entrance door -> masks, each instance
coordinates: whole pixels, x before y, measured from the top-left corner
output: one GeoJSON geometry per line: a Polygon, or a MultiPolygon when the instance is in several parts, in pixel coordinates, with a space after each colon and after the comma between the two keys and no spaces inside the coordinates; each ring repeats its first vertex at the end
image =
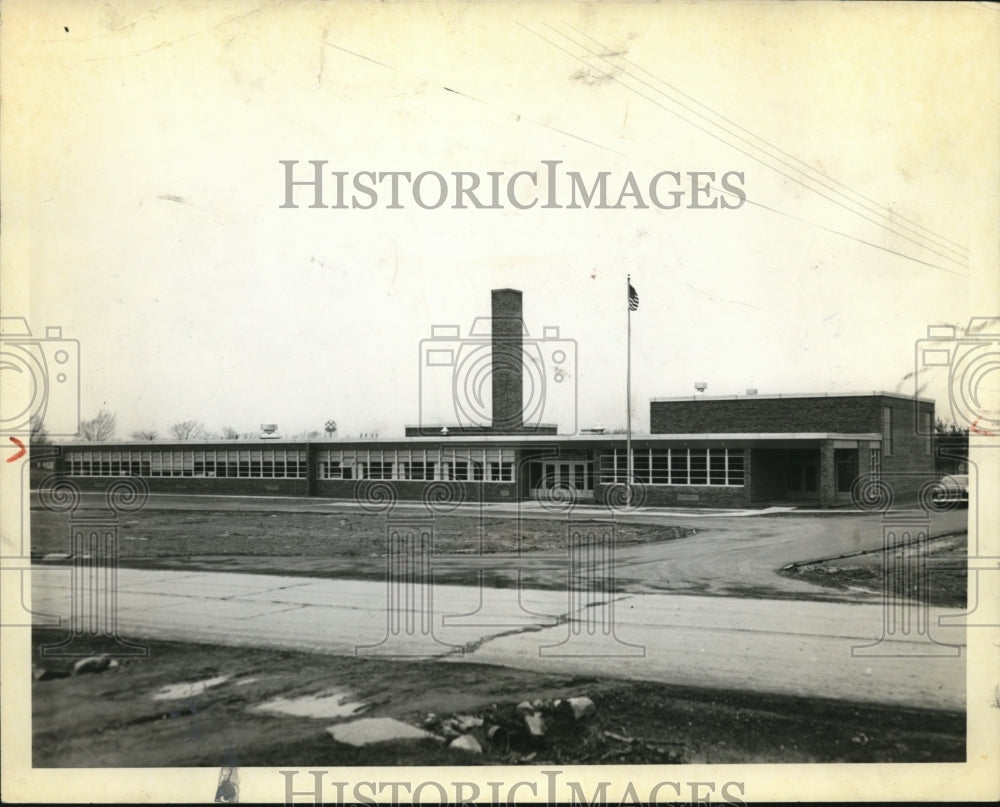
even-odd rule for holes
{"type": "Polygon", "coordinates": [[[786,465],[786,494],[791,498],[814,498],[818,496],[819,461],[819,452],[810,450],[788,450],[786,465]]]}
{"type": "Polygon", "coordinates": [[[575,492],[577,496],[587,497],[593,495],[593,470],[590,462],[577,460],[547,460],[542,462],[542,475],[539,486],[543,489],[562,487],[575,492]]]}

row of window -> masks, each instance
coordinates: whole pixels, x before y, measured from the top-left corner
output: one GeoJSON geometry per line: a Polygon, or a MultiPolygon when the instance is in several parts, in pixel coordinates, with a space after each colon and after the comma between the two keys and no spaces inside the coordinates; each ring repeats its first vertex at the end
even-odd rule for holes
{"type": "MultiPolygon", "coordinates": [[[[713,448],[709,449],[641,449],[633,450],[633,479],[636,484],[744,486],[744,454],[742,449],[713,448]]],[[[626,483],[628,474],[626,452],[621,449],[602,454],[600,471],[602,483],[626,483]]]]}
{"type": "MultiPolygon", "coordinates": [[[[89,450],[68,452],[65,464],[68,473],[75,476],[116,476],[262,478],[305,479],[308,475],[305,449],[263,449],[223,450],[89,450]]],[[[515,482],[515,451],[510,449],[441,449],[384,450],[324,450],[317,452],[317,473],[320,480],[389,480],[499,482],[515,482]]],[[[633,449],[633,479],[636,484],[742,486],[745,482],[743,450],[718,448],[684,449],[633,449]]],[[[627,482],[626,450],[603,452],[600,459],[600,481],[605,484],[627,482]]],[[[882,453],[879,448],[870,448],[869,467],[873,473],[879,473],[882,453]]]]}
{"type": "MultiPolygon", "coordinates": [[[[221,450],[99,450],[75,451],[68,454],[65,465],[67,472],[75,476],[106,476],[264,478],[305,479],[308,474],[305,451],[300,449],[221,450]]],[[[448,449],[376,450],[324,450],[317,453],[318,478],[322,480],[387,480],[501,482],[515,482],[515,451],[508,449],[448,449]]],[[[638,484],[739,486],[744,484],[744,459],[742,450],[720,449],[642,449],[633,451],[633,479],[638,484]]],[[[627,482],[625,450],[602,453],[600,468],[601,483],[627,482]]]]}
{"type": "Polygon", "coordinates": [[[515,451],[510,449],[446,449],[377,450],[327,450],[318,452],[318,479],[355,479],[500,482],[513,482],[515,478],[514,467],[515,451]]]}
{"type": "Polygon", "coordinates": [[[212,477],[237,478],[274,478],[305,479],[308,473],[305,451],[300,449],[249,449],[245,450],[106,450],[72,451],[66,457],[65,468],[69,474],[75,476],[212,477]]]}

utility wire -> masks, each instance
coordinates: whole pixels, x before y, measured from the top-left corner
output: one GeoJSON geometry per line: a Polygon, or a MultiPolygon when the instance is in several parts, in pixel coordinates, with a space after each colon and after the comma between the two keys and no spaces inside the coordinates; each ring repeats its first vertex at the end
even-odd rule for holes
{"type": "MultiPolygon", "coordinates": [[[[633,155],[621,151],[560,128],[532,118],[524,118],[521,114],[504,107],[499,106],[449,86],[433,81],[333,43],[324,41],[324,45],[412,79],[480,104],[509,115],[517,122],[525,121],[594,147],[600,150],[629,159],[635,159],[633,155]]],[[[960,273],[884,246],[857,237],[754,201],[748,195],[746,203],[873,248],[893,254],[915,263],[952,274],[960,273]]],[[[519,23],[522,28],[539,37],[539,35],[519,23]]]]}
{"type": "Polygon", "coordinates": [[[966,264],[927,245],[900,233],[844,204],[836,199],[806,184],[799,179],[786,173],[717,134],[691,120],[646,94],[627,84],[615,75],[591,64],[584,58],[570,51],[535,31],[524,28],[547,43],[583,63],[589,68],[598,72],[629,90],[715,139],[747,156],[789,180],[826,199],[867,221],[887,230],[895,235],[937,255],[967,268],[966,264]]]}
{"type": "MultiPolygon", "coordinates": [[[[937,244],[946,249],[948,244],[958,249],[952,250],[959,254],[967,255],[968,249],[952,240],[940,235],[905,217],[898,214],[845,184],[831,177],[776,145],[746,129],[724,115],[709,107],[665,80],[657,76],[619,53],[614,52],[607,46],[585,32],[568,23],[563,24],[590,40],[604,50],[605,54],[593,54],[607,61],[614,57],[625,62],[725,122],[803,167],[798,169],[775,155],[769,155],[803,174],[807,171],[819,175],[819,179],[811,178],[815,181],[827,181],[844,189],[861,201],[857,203],[869,210],[892,221],[904,222],[914,225],[916,229],[899,224],[897,225],[917,235],[923,230],[928,240],[933,239],[943,243],[937,244]]],[[[580,47],[585,47],[548,25],[550,29],[573,42],[580,47]]],[[[749,145],[762,151],[762,147],[754,145],[744,138],[740,138],[749,145]]],[[[830,189],[846,197],[844,193],[826,185],[830,189]]],[[[701,117],[710,120],[695,110],[690,110],[701,117]]],[[[659,90],[665,97],[671,97],[659,90]]],[[[682,103],[671,98],[676,103],[682,103]]]]}

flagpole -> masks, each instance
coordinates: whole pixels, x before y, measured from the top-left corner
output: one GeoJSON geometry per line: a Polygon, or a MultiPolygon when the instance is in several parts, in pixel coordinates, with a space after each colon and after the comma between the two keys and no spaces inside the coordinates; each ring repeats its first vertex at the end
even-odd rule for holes
{"type": "Polygon", "coordinates": [[[630,506],[632,499],[632,490],[634,479],[634,470],[631,446],[631,313],[632,309],[631,300],[631,287],[630,276],[628,274],[626,296],[627,306],[627,411],[626,415],[627,427],[626,455],[627,491],[626,501],[630,506]]]}

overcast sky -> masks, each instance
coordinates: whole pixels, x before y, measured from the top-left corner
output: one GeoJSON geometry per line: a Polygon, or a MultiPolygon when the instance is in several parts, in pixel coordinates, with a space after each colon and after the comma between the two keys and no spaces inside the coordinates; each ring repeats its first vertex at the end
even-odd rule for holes
{"type": "MultiPolygon", "coordinates": [[[[642,298],[632,318],[634,429],[647,430],[650,397],[694,394],[694,382],[706,381],[709,394],[913,390],[914,344],[932,323],[964,324],[997,309],[997,13],[981,5],[706,4],[620,7],[507,5],[455,6],[284,3],[50,4],[5,8],[5,22],[31,34],[4,42],[4,315],[27,315],[35,334],[55,324],[81,344],[81,411],[88,418],[104,407],[117,413],[119,436],[188,419],[250,431],[270,421],[288,435],[336,419],[344,437],[368,431],[393,436],[420,417],[449,422],[447,371],[421,367],[421,344],[436,324],[468,326],[489,314],[491,288],[521,288],[530,335],[556,325],[579,369],[548,401],[543,419],[571,426],[625,425],[626,273],[642,298]],[[612,205],[631,171],[642,189],[659,171],[739,173],[746,202],[734,209],[689,209],[691,187],[677,209],[576,209],[481,209],[419,208],[403,190],[404,209],[388,209],[387,185],[372,209],[312,209],[310,190],[296,189],[297,209],[284,209],[284,160],[297,160],[303,178],[311,160],[328,160],[326,171],[439,173],[542,171],[548,159],[590,181],[606,170],[612,205]]],[[[943,402],[947,380],[936,370],[924,394],[943,402]]]]}

